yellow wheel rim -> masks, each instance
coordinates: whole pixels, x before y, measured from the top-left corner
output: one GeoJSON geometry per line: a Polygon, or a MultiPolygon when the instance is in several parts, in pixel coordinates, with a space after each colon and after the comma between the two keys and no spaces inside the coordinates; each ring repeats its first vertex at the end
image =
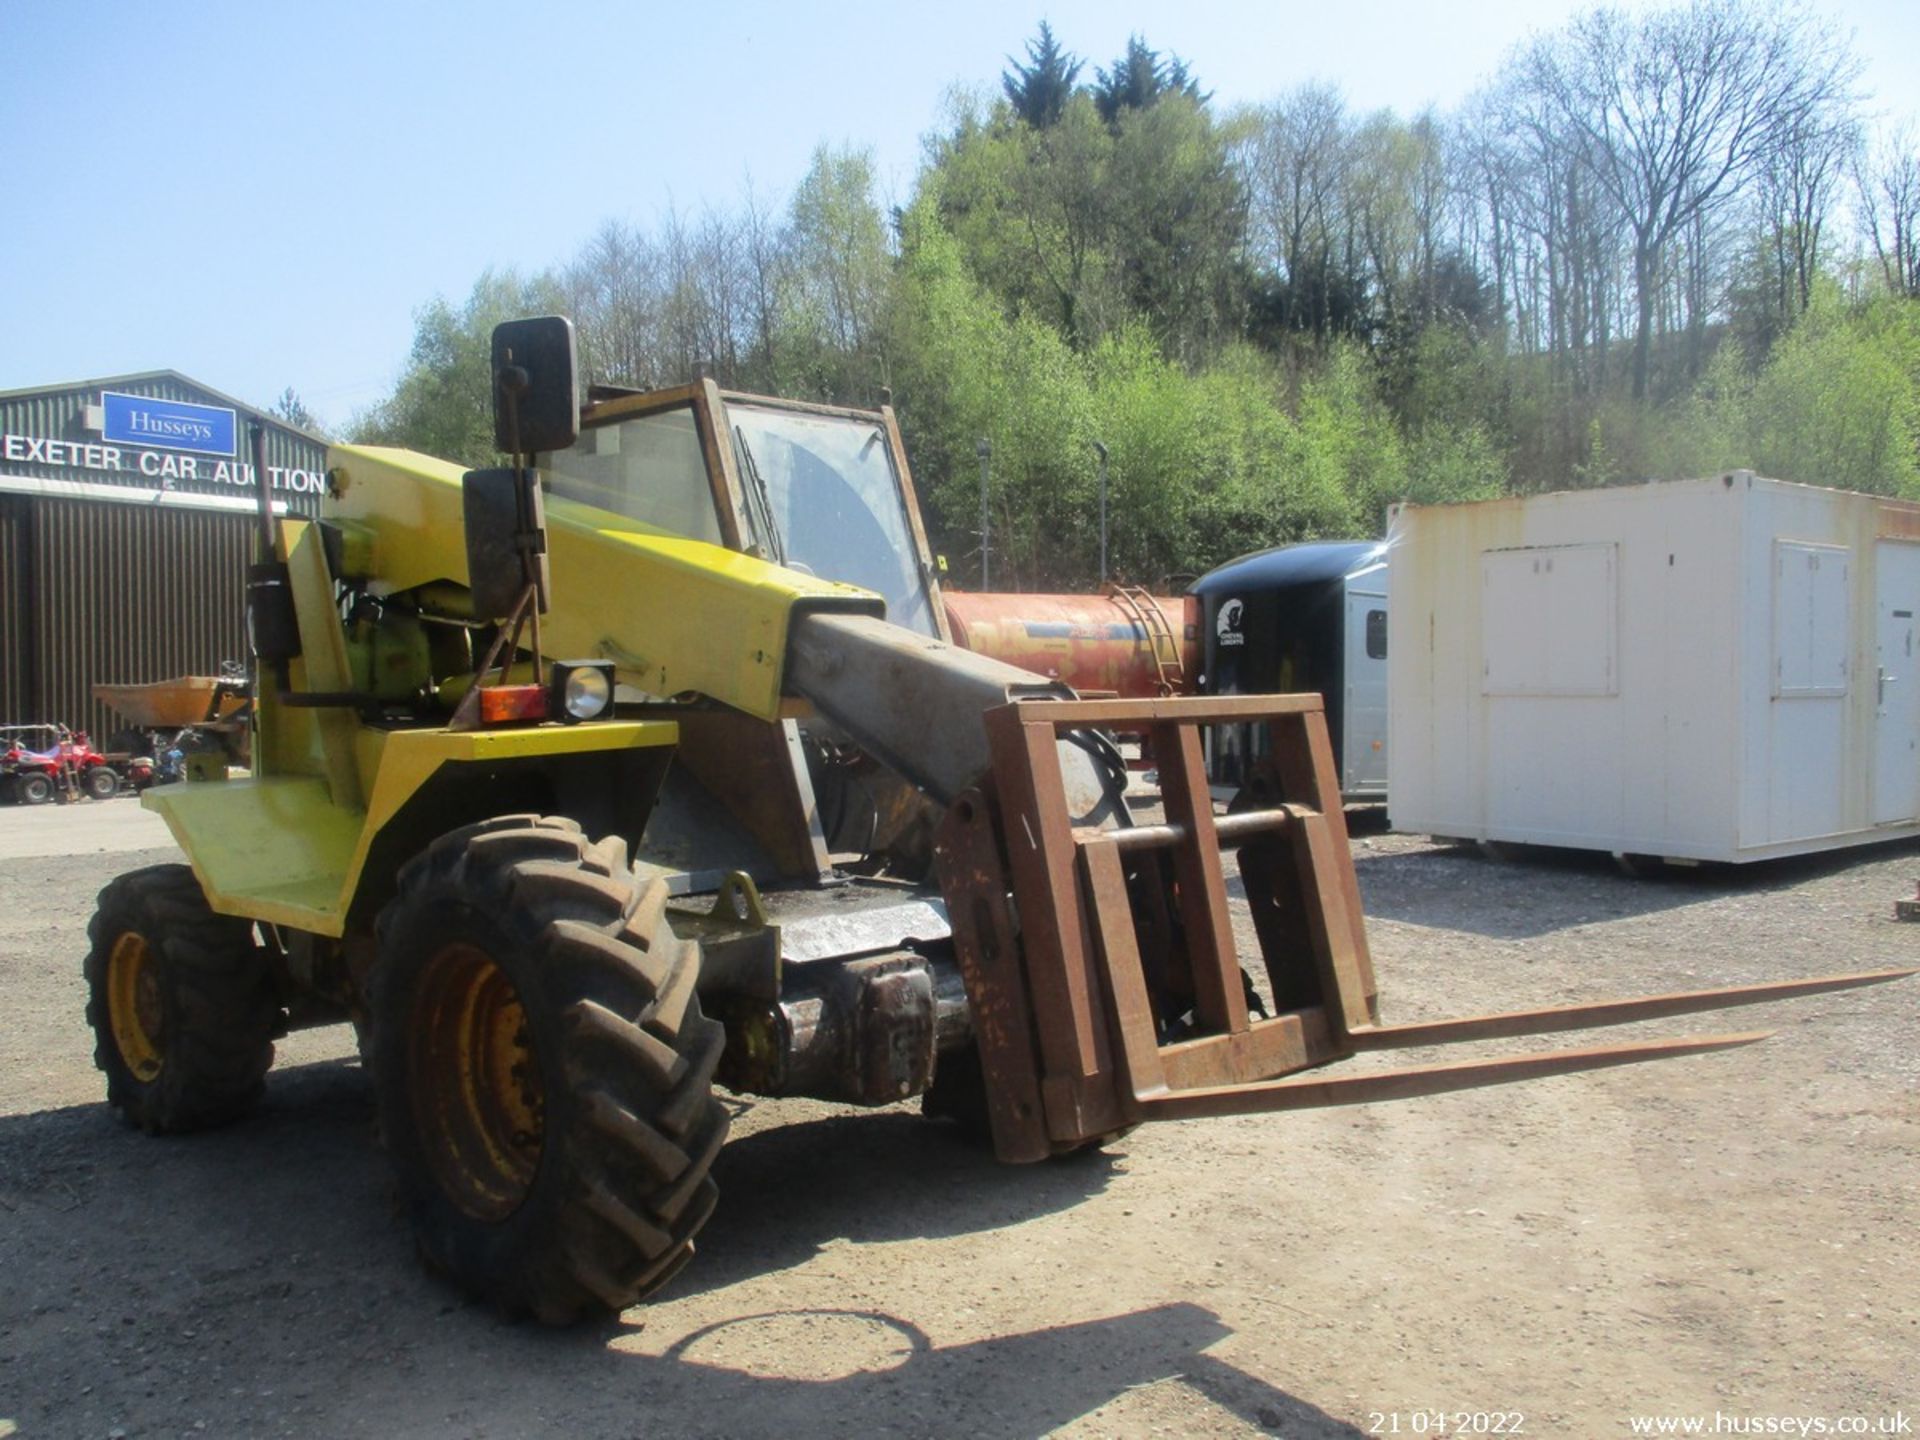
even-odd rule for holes
{"type": "Polygon", "coordinates": [[[157,971],[147,939],[136,931],[126,931],[116,938],[109,954],[106,985],[111,1035],[128,1070],[141,1082],[151,1082],[159,1076],[163,1065],[163,1008],[157,971]]]}
{"type": "Polygon", "coordinates": [[[509,978],[482,948],[458,941],[437,952],[424,967],[415,1006],[415,1024],[408,1038],[410,1087],[427,1160],[443,1192],[469,1215],[484,1221],[502,1221],[519,1207],[532,1187],[543,1145],[544,1094],[524,1008],[509,978]]]}

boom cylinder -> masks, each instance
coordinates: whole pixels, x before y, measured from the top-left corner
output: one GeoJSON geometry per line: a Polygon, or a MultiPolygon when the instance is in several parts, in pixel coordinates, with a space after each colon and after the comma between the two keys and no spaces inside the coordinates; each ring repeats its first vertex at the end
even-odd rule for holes
{"type": "MultiPolygon", "coordinates": [[[[1069,687],[1039,680],[1030,672],[868,616],[816,612],[795,619],[788,647],[787,684],[860,746],[944,806],[981,780],[992,760],[982,714],[1016,701],[1077,698],[1069,687]]],[[[1124,817],[1124,775],[1099,762],[1099,746],[1069,735],[1059,745],[1070,810],[1080,824],[1124,817]]]]}

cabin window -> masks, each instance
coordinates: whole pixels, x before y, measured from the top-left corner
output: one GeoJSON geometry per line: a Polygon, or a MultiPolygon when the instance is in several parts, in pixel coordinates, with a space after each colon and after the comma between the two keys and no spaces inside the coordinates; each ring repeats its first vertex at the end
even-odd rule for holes
{"type": "Polygon", "coordinates": [[[1774,641],[1773,693],[1776,698],[1843,696],[1848,690],[1849,593],[1849,550],[1845,547],[1780,541],[1775,544],[1773,637],[1774,641]]]}
{"type": "Polygon", "coordinates": [[[682,407],[586,429],[574,448],[540,457],[552,494],[621,515],[673,534],[720,544],[722,537],[703,451],[692,410],[682,407]]]}
{"type": "Polygon", "coordinates": [[[1382,609],[1368,610],[1366,617],[1365,646],[1366,654],[1369,659],[1382,660],[1387,657],[1387,612],[1382,609]]]}

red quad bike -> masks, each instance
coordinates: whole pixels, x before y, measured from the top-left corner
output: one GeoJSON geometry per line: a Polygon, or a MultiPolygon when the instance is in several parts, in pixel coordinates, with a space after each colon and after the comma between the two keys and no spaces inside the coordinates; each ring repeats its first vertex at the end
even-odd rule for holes
{"type": "Polygon", "coordinates": [[[81,791],[95,800],[111,799],[120,790],[121,778],[119,771],[106,754],[99,751],[91,742],[87,732],[72,732],[69,743],[71,747],[70,757],[81,791]]]}
{"type": "Polygon", "coordinates": [[[97,799],[108,799],[118,791],[121,779],[106,756],[94,748],[86,732],[74,732],[61,725],[0,725],[0,797],[26,804],[42,804],[64,794],[72,799],[83,793],[97,799]]]}

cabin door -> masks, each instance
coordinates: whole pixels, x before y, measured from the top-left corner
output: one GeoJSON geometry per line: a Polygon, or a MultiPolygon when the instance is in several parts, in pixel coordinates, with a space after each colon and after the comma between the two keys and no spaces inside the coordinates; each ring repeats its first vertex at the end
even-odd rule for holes
{"type": "Polygon", "coordinates": [[[1340,747],[1343,793],[1350,797],[1379,797],[1387,792],[1387,716],[1386,595],[1349,589],[1346,596],[1347,611],[1343,669],[1342,743],[1340,747]]]}
{"type": "Polygon", "coordinates": [[[1882,541],[1876,548],[1877,634],[1874,683],[1876,700],[1873,784],[1873,824],[1905,823],[1920,816],[1920,653],[1920,635],[1916,634],[1920,612],[1920,545],[1882,541]]]}

